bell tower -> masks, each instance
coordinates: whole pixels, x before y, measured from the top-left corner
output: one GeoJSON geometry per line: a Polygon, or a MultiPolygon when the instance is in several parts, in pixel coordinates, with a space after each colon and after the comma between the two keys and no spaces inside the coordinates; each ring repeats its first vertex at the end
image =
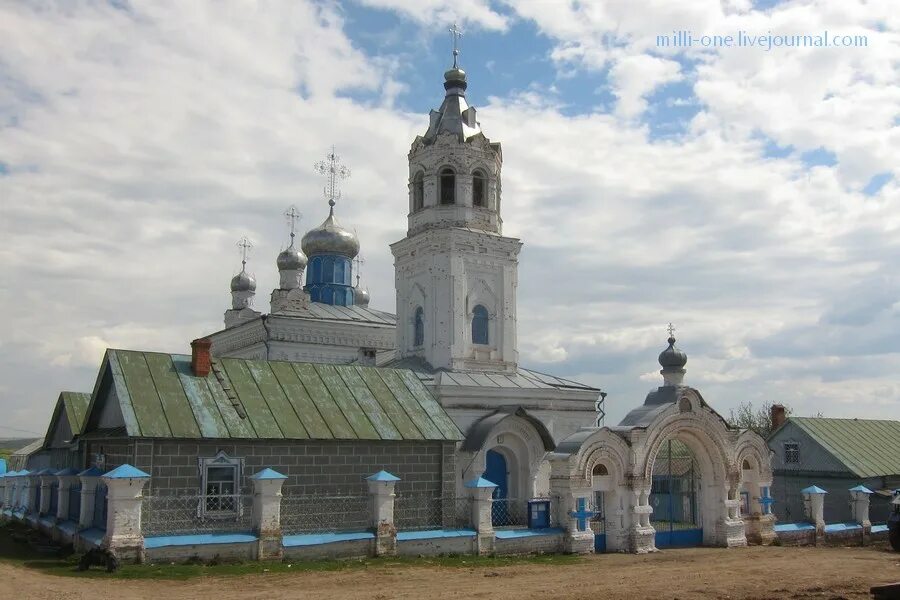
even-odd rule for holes
{"type": "Polygon", "coordinates": [[[409,155],[409,205],[407,237],[390,246],[395,259],[395,279],[397,295],[397,347],[401,357],[419,356],[436,369],[514,372],[517,364],[516,317],[517,260],[521,245],[519,240],[502,236],[501,199],[502,146],[484,136],[474,108],[466,103],[467,76],[458,65],[458,30],[454,27],[453,65],[444,75],[445,99],[438,110],[431,110],[428,130],[413,141],[409,155]]]}

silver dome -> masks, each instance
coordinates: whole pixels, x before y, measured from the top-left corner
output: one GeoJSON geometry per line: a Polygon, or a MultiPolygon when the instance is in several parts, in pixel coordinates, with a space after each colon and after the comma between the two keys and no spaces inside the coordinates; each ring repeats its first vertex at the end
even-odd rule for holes
{"type": "Polygon", "coordinates": [[[669,345],[659,356],[659,364],[665,369],[682,369],[685,365],[687,361],[687,355],[682,351],[674,346],[676,339],[673,337],[669,337],[667,341],[669,345]]]}
{"type": "Polygon", "coordinates": [[[303,251],[308,257],[320,254],[336,254],[353,259],[359,252],[360,246],[356,235],[340,226],[334,216],[333,207],[328,217],[320,226],[307,232],[302,238],[301,245],[303,251]]]}
{"type": "Polygon", "coordinates": [[[231,292],[242,292],[244,291],[255,292],[256,288],[256,280],[244,270],[242,268],[242,271],[233,277],[231,281],[231,292]]]}
{"type": "Polygon", "coordinates": [[[368,291],[364,289],[358,285],[353,288],[354,301],[354,305],[363,307],[367,307],[370,300],[370,296],[368,291]]]}
{"type": "Polygon", "coordinates": [[[278,254],[276,263],[279,271],[288,270],[304,270],[307,264],[307,258],[305,254],[292,245],[278,254]]]}

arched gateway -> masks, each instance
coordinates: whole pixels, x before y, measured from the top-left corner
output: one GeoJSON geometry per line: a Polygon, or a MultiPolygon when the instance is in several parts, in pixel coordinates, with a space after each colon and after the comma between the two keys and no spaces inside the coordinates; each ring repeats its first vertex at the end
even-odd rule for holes
{"type": "Polygon", "coordinates": [[[769,449],[758,434],[733,428],[704,401],[698,390],[682,384],[687,356],[675,347],[675,337],[668,338],[669,346],[659,356],[664,385],[649,393],[644,403],[630,412],[618,426],[583,429],[560,443],[551,456],[550,495],[559,497],[557,521],[566,526],[569,551],[625,551],[643,553],[671,546],[702,545],[730,547],[771,541],[774,521],[763,498],[767,497],[772,478],[769,449]],[[585,511],[592,515],[585,524],[585,511]]]}

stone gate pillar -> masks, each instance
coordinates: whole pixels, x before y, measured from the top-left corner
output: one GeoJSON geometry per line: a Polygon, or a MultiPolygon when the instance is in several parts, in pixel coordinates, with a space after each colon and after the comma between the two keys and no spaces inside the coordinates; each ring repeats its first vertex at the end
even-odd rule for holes
{"type": "Polygon", "coordinates": [[[103,541],[103,546],[110,550],[121,560],[140,562],[143,560],[144,541],[141,529],[143,495],[142,491],[150,476],[146,473],[128,464],[124,464],[102,476],[103,481],[107,487],[107,508],[106,531],[103,541]]]}
{"type": "Polygon", "coordinates": [[[594,544],[594,534],[589,525],[589,521],[594,513],[590,510],[591,496],[591,488],[582,480],[577,480],[570,477],[551,477],[550,484],[550,495],[559,499],[556,514],[559,525],[564,528],[564,551],[568,553],[581,554],[593,552],[594,544]]]}
{"type": "Polygon", "coordinates": [[[626,495],[630,498],[629,506],[631,514],[631,523],[628,542],[630,552],[641,554],[658,551],[655,545],[655,530],[649,521],[654,510],[649,502],[651,483],[643,478],[633,477],[627,481],[626,495]]]}
{"type": "Polygon", "coordinates": [[[253,525],[258,538],[257,558],[261,560],[270,559],[280,559],[283,555],[283,548],[282,543],[283,535],[280,520],[280,512],[282,495],[281,491],[287,476],[280,473],[270,468],[266,468],[250,477],[253,487],[253,525]]]}
{"type": "Polygon", "coordinates": [[[741,476],[739,472],[728,477],[727,488],[727,495],[724,508],[724,515],[722,520],[724,536],[716,542],[725,547],[738,547],[747,546],[746,530],[740,512],[741,501],[740,496],[740,488],[741,476]]]}
{"type": "Polygon", "coordinates": [[[366,477],[371,498],[371,517],[376,536],[375,545],[375,556],[390,555],[396,555],[397,549],[396,528],[394,522],[394,516],[395,484],[401,479],[383,470],[366,477]]]}
{"type": "Polygon", "coordinates": [[[476,550],[478,555],[489,555],[494,553],[495,535],[492,522],[493,493],[497,485],[481,476],[464,484],[465,488],[469,490],[472,500],[472,525],[476,530],[476,550]]]}

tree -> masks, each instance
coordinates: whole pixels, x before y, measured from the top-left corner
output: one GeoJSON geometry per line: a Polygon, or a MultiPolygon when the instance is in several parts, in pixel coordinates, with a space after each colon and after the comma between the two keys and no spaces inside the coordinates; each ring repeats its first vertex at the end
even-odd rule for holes
{"type": "MultiPolygon", "coordinates": [[[[764,402],[760,408],[756,409],[751,401],[739,403],[738,408],[731,408],[730,415],[728,421],[730,426],[745,429],[750,429],[760,434],[763,438],[767,438],[773,430],[771,415],[771,410],[774,403],[770,402],[764,402]]],[[[785,405],[785,416],[792,414],[792,410],[785,405]]]]}

